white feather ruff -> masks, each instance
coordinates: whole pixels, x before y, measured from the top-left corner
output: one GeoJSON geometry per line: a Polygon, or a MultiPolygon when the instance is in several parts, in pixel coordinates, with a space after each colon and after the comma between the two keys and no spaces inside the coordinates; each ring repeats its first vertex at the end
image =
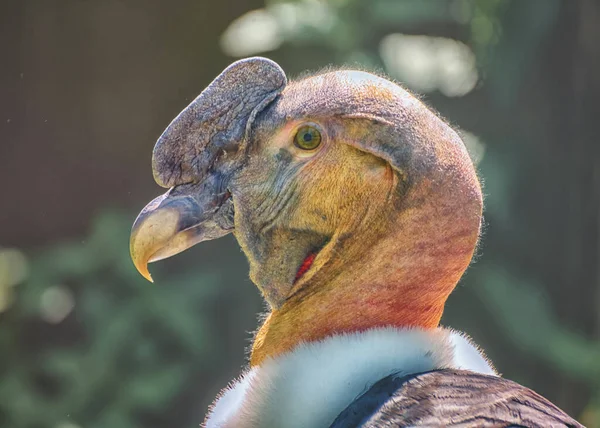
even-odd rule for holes
{"type": "Polygon", "coordinates": [[[374,329],[359,333],[332,336],[322,341],[302,344],[290,352],[264,362],[261,366],[252,368],[222,392],[211,409],[205,424],[205,428],[230,428],[279,427],[283,428],[318,427],[328,427],[347,406],[379,380],[393,373],[405,375],[441,368],[466,369],[485,374],[496,375],[495,371],[483,354],[469,338],[461,333],[447,329],[426,330],[414,329],[399,329],[390,327],[374,329]]]}

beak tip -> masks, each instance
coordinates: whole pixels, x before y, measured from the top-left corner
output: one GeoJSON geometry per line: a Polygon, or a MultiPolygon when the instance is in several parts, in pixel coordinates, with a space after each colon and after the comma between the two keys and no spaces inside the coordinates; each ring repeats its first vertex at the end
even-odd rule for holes
{"type": "Polygon", "coordinates": [[[147,280],[152,283],[154,282],[152,277],[149,271],[147,266],[147,262],[139,263],[136,262],[135,258],[132,257],[134,261],[134,264],[138,272],[147,280]]]}
{"type": "Polygon", "coordinates": [[[150,283],[154,283],[154,281],[151,275],[147,269],[146,270],[145,272],[140,272],[144,278],[150,282],[150,283]]]}
{"type": "Polygon", "coordinates": [[[132,236],[130,246],[130,255],[132,262],[139,274],[147,280],[152,283],[154,282],[148,268],[149,257],[147,257],[144,251],[140,251],[136,246],[136,239],[137,234],[133,233],[132,236]]]}

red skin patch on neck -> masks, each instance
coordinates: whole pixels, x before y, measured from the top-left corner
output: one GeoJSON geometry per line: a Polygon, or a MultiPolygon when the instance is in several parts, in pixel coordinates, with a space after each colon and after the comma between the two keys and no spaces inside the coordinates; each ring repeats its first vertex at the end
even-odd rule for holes
{"type": "Polygon", "coordinates": [[[299,279],[309,270],[313,263],[316,257],[316,253],[311,253],[306,256],[306,257],[300,266],[297,272],[295,278],[295,282],[299,279]]]}

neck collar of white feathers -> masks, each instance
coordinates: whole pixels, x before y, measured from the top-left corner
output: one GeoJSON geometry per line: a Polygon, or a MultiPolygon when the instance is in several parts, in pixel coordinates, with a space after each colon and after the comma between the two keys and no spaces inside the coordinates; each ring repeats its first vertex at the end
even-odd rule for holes
{"type": "Polygon", "coordinates": [[[466,335],[456,331],[441,328],[433,330],[389,328],[372,329],[359,333],[332,336],[320,341],[300,345],[290,352],[265,361],[262,365],[250,369],[224,389],[214,403],[204,424],[205,428],[230,428],[279,427],[283,428],[318,427],[328,427],[342,411],[377,381],[392,374],[403,376],[439,369],[464,369],[484,374],[495,375],[494,369],[483,354],[466,335]]]}

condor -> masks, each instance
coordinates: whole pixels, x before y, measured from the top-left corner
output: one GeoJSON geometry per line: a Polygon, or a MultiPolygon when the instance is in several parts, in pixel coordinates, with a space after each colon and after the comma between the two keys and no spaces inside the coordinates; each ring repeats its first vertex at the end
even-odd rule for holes
{"type": "Polygon", "coordinates": [[[147,263],[172,256],[200,242],[233,233],[250,263],[250,276],[272,309],[255,337],[248,369],[218,396],[204,423],[205,427],[291,427],[516,426],[539,427],[582,426],[537,393],[499,376],[480,350],[462,333],[439,327],[444,304],[470,262],[479,236],[482,216],[482,192],[476,173],[460,137],[440,118],[398,85],[367,72],[348,70],[326,72],[289,83],[278,64],[264,58],[249,58],[231,64],[172,122],[154,146],[153,170],[156,183],[170,189],[145,207],[136,220],[131,233],[131,256],[139,272],[150,280],[147,263]]]}

